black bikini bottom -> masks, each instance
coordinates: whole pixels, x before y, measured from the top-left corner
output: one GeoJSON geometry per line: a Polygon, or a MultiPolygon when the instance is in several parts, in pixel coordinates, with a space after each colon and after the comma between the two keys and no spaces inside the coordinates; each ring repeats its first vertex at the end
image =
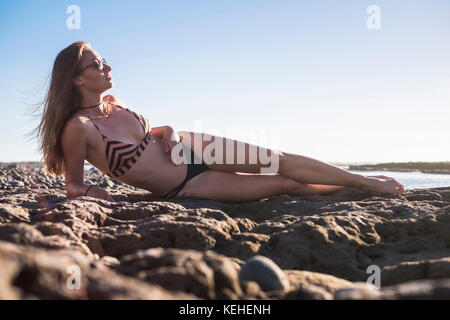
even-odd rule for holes
{"type": "Polygon", "coordinates": [[[201,173],[210,169],[203,162],[203,161],[200,163],[196,163],[195,159],[198,159],[192,150],[191,151],[191,163],[187,164],[187,172],[186,176],[184,180],[179,186],[175,188],[167,194],[163,196],[164,198],[169,199],[175,198],[189,180],[190,180],[201,173]]]}

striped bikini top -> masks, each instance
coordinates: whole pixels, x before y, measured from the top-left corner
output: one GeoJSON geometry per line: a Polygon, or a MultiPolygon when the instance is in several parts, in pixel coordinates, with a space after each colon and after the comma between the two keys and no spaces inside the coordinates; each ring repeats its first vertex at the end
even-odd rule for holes
{"type": "Polygon", "coordinates": [[[150,141],[151,138],[149,122],[146,118],[122,106],[116,105],[132,114],[140,123],[144,131],[144,137],[140,144],[131,144],[111,139],[104,135],[90,116],[85,113],[89,118],[102,136],[105,147],[106,158],[109,164],[109,171],[107,175],[112,178],[117,178],[129,171],[134,164],[135,164],[150,141]]]}

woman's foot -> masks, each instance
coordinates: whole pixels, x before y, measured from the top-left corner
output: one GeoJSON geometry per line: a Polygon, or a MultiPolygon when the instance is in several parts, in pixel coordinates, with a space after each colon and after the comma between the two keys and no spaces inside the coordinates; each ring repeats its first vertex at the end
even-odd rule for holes
{"type": "Polygon", "coordinates": [[[365,182],[363,188],[370,191],[381,192],[381,193],[402,194],[405,190],[405,186],[393,178],[381,175],[379,176],[366,176],[365,182]]]}

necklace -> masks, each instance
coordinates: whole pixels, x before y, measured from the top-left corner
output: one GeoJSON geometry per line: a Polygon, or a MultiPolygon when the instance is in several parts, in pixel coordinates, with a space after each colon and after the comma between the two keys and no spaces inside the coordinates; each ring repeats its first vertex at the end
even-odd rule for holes
{"type": "Polygon", "coordinates": [[[97,107],[101,104],[103,103],[103,101],[101,102],[100,103],[93,106],[85,107],[80,107],[80,109],[87,109],[97,107]]]}
{"type": "MultiPolygon", "coordinates": [[[[97,119],[108,118],[110,116],[111,112],[111,108],[109,108],[108,110],[107,108],[107,113],[105,114],[102,113],[102,114],[93,118],[93,119],[97,119]]],[[[103,102],[100,103],[94,106],[86,107],[80,107],[80,109],[86,109],[96,107],[103,103],[103,102]]],[[[79,112],[86,115],[90,118],[92,117],[86,113],[82,111],[79,112]]]]}

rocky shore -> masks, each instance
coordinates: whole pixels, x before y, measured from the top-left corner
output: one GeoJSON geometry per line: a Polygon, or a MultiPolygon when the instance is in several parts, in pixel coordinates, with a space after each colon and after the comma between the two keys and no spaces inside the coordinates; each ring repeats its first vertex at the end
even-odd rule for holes
{"type": "Polygon", "coordinates": [[[39,165],[17,164],[3,164],[0,170],[0,299],[320,299],[450,299],[450,188],[416,189],[397,195],[362,193],[350,188],[325,196],[281,196],[238,204],[227,204],[206,200],[183,200],[169,201],[155,197],[148,192],[117,183],[95,170],[86,171],[86,182],[101,186],[110,192],[117,202],[113,203],[88,197],[68,199],[65,193],[63,180],[44,174],[39,165]]]}

